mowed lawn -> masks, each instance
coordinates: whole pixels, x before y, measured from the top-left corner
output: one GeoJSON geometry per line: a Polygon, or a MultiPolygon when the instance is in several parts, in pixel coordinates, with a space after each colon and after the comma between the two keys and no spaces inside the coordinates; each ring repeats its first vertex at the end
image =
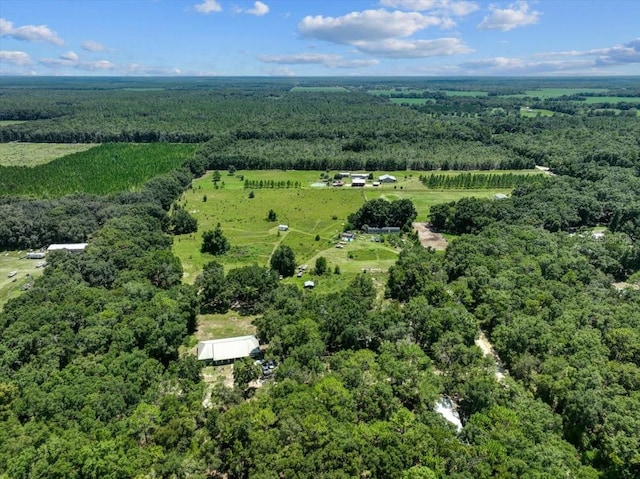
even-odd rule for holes
{"type": "Polygon", "coordinates": [[[46,143],[24,143],[13,142],[9,143],[0,143],[0,166],[25,166],[32,167],[48,163],[56,159],[75,153],[86,151],[98,145],[96,144],[68,144],[46,143]]]}
{"type": "MultiPolygon", "coordinates": [[[[218,190],[214,186],[211,172],[193,182],[192,187],[183,196],[180,202],[198,221],[198,233],[176,236],[172,250],[182,261],[186,282],[192,283],[207,262],[217,260],[228,269],[254,264],[267,265],[272,254],[279,244],[290,246],[295,253],[298,264],[307,264],[312,268],[318,255],[326,257],[332,270],[338,265],[342,274],[318,278],[318,289],[323,290],[328,280],[332,290],[336,282],[346,282],[356,273],[367,270],[383,275],[395,261],[399,250],[386,243],[374,243],[369,235],[361,235],[356,242],[346,244],[344,248],[335,248],[349,215],[359,209],[365,201],[381,197],[391,201],[404,198],[412,200],[418,213],[418,221],[427,221],[430,205],[457,200],[466,196],[490,198],[496,193],[510,193],[510,189],[492,190],[429,190],[419,180],[420,172],[391,172],[399,181],[395,184],[385,184],[378,187],[354,188],[348,186],[340,187],[313,187],[325,172],[313,171],[238,171],[234,177],[222,171],[218,190]],[[200,252],[203,232],[214,228],[219,224],[232,247],[227,254],[217,257],[200,252]],[[242,179],[300,182],[301,188],[279,189],[244,189],[242,179]],[[277,219],[274,223],[266,220],[270,208],[276,212],[277,219]],[[280,224],[289,226],[288,232],[277,230],[280,224]],[[249,197],[252,190],[255,197],[249,197]]],[[[304,280],[310,278],[307,272],[303,277],[286,280],[302,284],[304,280]]],[[[375,179],[385,172],[374,172],[375,179]]],[[[328,172],[330,179],[337,172],[328,172]]],[[[459,172],[443,172],[454,175],[459,172]]]]}

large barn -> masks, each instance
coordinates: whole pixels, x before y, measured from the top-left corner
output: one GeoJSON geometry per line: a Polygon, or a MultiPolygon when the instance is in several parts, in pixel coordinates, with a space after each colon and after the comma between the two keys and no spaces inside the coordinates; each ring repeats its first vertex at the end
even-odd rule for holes
{"type": "Polygon", "coordinates": [[[239,337],[235,337],[201,341],[197,344],[197,356],[198,360],[211,360],[215,363],[220,364],[246,357],[258,355],[260,351],[258,339],[254,336],[243,336],[239,337]]]}

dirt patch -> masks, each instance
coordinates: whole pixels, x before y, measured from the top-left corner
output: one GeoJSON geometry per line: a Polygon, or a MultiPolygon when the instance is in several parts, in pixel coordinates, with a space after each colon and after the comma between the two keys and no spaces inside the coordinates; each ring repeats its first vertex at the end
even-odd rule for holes
{"type": "Polygon", "coordinates": [[[507,372],[502,362],[491,344],[486,336],[483,331],[480,331],[479,337],[475,340],[475,344],[481,349],[484,355],[492,358],[496,365],[495,376],[498,381],[502,381],[507,372]]]}
{"type": "Polygon", "coordinates": [[[423,247],[428,248],[432,248],[436,250],[445,250],[447,246],[447,242],[443,235],[434,231],[427,223],[414,222],[412,225],[414,230],[418,233],[419,240],[423,247]]]}
{"type": "Polygon", "coordinates": [[[615,283],[612,283],[612,285],[616,290],[631,289],[640,290],[640,286],[639,284],[635,284],[624,282],[619,282],[615,283]]]}

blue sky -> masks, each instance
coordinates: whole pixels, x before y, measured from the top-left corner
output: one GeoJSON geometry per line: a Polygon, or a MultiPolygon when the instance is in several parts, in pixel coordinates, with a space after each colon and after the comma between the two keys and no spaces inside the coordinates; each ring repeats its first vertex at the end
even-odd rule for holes
{"type": "Polygon", "coordinates": [[[351,75],[438,76],[471,75],[640,75],[640,0],[554,0],[491,2],[468,0],[167,0],[0,0],[0,75],[210,75],[344,76],[351,75]]]}

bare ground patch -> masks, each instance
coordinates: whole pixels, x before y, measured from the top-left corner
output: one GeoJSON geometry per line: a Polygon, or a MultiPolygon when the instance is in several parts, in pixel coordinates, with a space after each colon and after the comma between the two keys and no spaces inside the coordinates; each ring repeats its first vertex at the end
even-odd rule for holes
{"type": "Polygon", "coordinates": [[[436,232],[426,223],[414,222],[412,225],[414,230],[418,233],[419,240],[423,247],[428,248],[432,248],[436,250],[445,250],[447,246],[447,241],[442,234],[436,232]]]}

